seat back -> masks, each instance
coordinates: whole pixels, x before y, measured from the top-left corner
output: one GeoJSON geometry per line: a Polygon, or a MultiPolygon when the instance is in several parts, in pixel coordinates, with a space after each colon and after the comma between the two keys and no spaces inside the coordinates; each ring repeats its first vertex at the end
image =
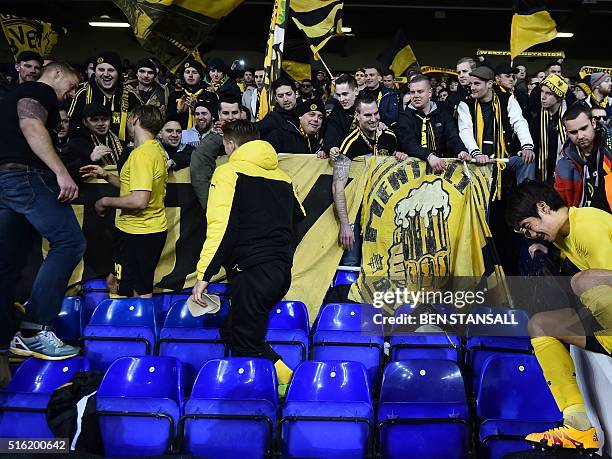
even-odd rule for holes
{"type": "Polygon", "coordinates": [[[105,279],[93,279],[83,283],[81,293],[84,303],[84,316],[85,320],[84,324],[88,323],[95,309],[102,300],[109,298],[108,288],[105,279]]]}
{"type": "Polygon", "coordinates": [[[305,361],[297,367],[294,372],[292,381],[287,392],[286,401],[348,402],[362,402],[371,404],[372,400],[366,370],[363,364],[351,361],[347,362],[331,361],[305,361]]]}
{"type": "Polygon", "coordinates": [[[467,403],[463,379],[459,367],[455,362],[444,360],[425,359],[421,360],[416,359],[402,362],[393,362],[387,365],[384,371],[381,388],[380,403],[391,403],[395,402],[402,403],[408,402],[429,403],[467,403]]]}
{"type": "Polygon", "coordinates": [[[73,296],[74,297],[65,297],[63,300],[61,309],[53,324],[54,331],[59,338],[63,340],[76,340],[82,335],[84,320],[84,313],[83,302],[81,298],[73,296]]]}
{"type": "Polygon", "coordinates": [[[192,400],[197,398],[204,399],[249,400],[267,400],[274,405],[278,404],[276,371],[272,363],[266,359],[242,357],[234,357],[225,359],[213,359],[206,362],[200,370],[195,381],[191,395],[192,400]]]}
{"type": "Polygon", "coordinates": [[[357,280],[359,275],[359,271],[351,271],[339,269],[336,273],[332,283],[332,287],[335,287],[339,285],[354,284],[357,280]]]}
{"type": "Polygon", "coordinates": [[[485,362],[479,387],[476,408],[477,416],[484,419],[498,419],[528,421],[559,420],[561,416],[535,356],[518,354],[516,355],[500,355],[492,356],[485,362]]]}
{"type": "Polygon", "coordinates": [[[84,357],[75,357],[64,360],[55,361],[39,359],[31,357],[25,360],[19,367],[13,376],[11,381],[5,390],[14,392],[51,394],[54,390],[70,381],[77,372],[86,371],[90,368],[88,362],[84,357]]]}
{"type": "Polygon", "coordinates": [[[308,334],[309,332],[309,322],[308,313],[305,303],[298,301],[280,301],[270,312],[270,317],[268,329],[301,330],[308,334]]]}
{"type": "Polygon", "coordinates": [[[333,331],[360,332],[382,336],[384,335],[383,326],[374,324],[373,316],[377,311],[373,306],[368,304],[348,303],[329,303],[322,308],[317,325],[316,331],[333,331]]]}
{"type": "Polygon", "coordinates": [[[96,307],[90,321],[89,325],[135,326],[141,326],[148,327],[153,330],[156,330],[155,306],[153,299],[143,298],[123,298],[119,299],[108,299],[104,300],[96,307]]]}
{"type": "Polygon", "coordinates": [[[146,357],[123,357],[116,360],[109,366],[97,393],[98,420],[105,450],[106,456],[136,456],[161,455],[167,451],[175,436],[183,401],[183,391],[182,370],[180,362],[171,357],[144,356],[146,357]]]}

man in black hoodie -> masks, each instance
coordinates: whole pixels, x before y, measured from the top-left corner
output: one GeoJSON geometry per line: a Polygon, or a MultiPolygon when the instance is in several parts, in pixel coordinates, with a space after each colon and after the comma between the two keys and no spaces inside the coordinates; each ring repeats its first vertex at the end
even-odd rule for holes
{"type": "Polygon", "coordinates": [[[82,128],[83,110],[87,104],[96,103],[110,110],[111,114],[111,125],[110,130],[118,136],[121,141],[126,140],[126,126],[128,114],[132,109],[140,105],[140,101],[129,92],[121,77],[122,65],[120,57],[114,52],[101,51],[95,59],[94,73],[90,79],[75,95],[68,113],[70,120],[70,136],[74,135],[78,130],[82,128]]]}
{"type": "Polygon", "coordinates": [[[272,83],[271,88],[275,96],[276,103],[273,111],[269,112],[258,124],[258,129],[260,132],[262,140],[267,140],[270,135],[274,130],[282,128],[287,121],[292,122],[297,125],[298,121],[296,111],[297,99],[295,90],[290,81],[280,78],[272,83]]]}
{"type": "Polygon", "coordinates": [[[435,102],[431,102],[432,92],[431,84],[428,77],[424,75],[417,75],[410,81],[410,89],[411,101],[406,110],[400,113],[397,132],[401,150],[411,156],[427,161],[435,172],[441,172],[445,167],[445,162],[440,158],[447,157],[456,157],[462,153],[468,153],[459,136],[457,128],[450,112],[446,108],[438,107],[435,102]]]}
{"type": "Polygon", "coordinates": [[[295,124],[291,121],[286,121],[282,128],[274,131],[268,136],[268,141],[274,148],[279,153],[316,154],[321,158],[325,157],[324,153],[321,149],[321,140],[320,133],[325,117],[325,106],[321,100],[313,99],[300,103],[297,107],[298,124],[295,124]]]}
{"type": "Polygon", "coordinates": [[[164,115],[168,104],[169,92],[167,86],[159,84],[156,80],[158,72],[158,68],[155,62],[150,58],[143,58],[135,65],[137,79],[128,83],[128,88],[139,101],[141,105],[152,105],[158,107],[161,111],[164,115]]]}
{"type": "Polygon", "coordinates": [[[334,106],[327,120],[324,136],[323,145],[323,150],[333,159],[337,158],[340,150],[339,148],[343,141],[357,126],[355,118],[355,102],[359,93],[358,84],[355,78],[350,75],[344,74],[337,78],[335,83],[334,106]]]}

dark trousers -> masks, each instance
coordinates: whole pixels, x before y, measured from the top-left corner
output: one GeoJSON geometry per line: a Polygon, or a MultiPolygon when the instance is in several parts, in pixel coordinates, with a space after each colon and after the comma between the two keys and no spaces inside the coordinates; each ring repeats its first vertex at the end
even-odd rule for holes
{"type": "Polygon", "coordinates": [[[60,310],[70,276],[82,257],[86,246],[86,242],[71,205],[57,201],[59,190],[55,176],[49,171],[28,168],[23,170],[9,169],[0,169],[0,348],[8,346],[18,324],[12,324],[12,311],[16,288],[23,268],[28,256],[36,232],[49,241],[50,248],[46,258],[42,263],[33,284],[23,324],[24,328],[34,328],[38,325],[50,327],[60,310]]]}
{"type": "Polygon", "coordinates": [[[231,301],[230,311],[227,323],[222,333],[223,338],[226,342],[233,356],[263,357],[275,362],[281,358],[265,341],[269,320],[270,311],[280,301],[288,291],[291,281],[291,266],[284,262],[270,262],[252,267],[236,273],[231,276],[229,290],[231,301]]]}

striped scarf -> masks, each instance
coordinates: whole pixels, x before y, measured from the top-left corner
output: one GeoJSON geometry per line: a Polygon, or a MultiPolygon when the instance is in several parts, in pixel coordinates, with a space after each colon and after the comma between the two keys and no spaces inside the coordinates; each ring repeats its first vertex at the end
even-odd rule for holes
{"type": "Polygon", "coordinates": [[[431,122],[431,120],[428,115],[422,116],[415,111],[416,116],[422,121],[421,132],[421,138],[420,143],[423,148],[433,151],[436,151],[436,143],[435,136],[431,122]]]}
{"type": "MultiPolygon", "coordinates": [[[[188,122],[187,129],[190,129],[196,124],[195,113],[190,106],[188,112],[188,122]]],[[[205,89],[200,89],[192,93],[191,93],[184,88],[184,92],[187,97],[193,97],[197,98],[205,89]]],[[[180,111],[184,103],[181,99],[177,99],[177,107],[180,111]]]]}
{"type": "MultiPolygon", "coordinates": [[[[502,110],[499,98],[495,91],[492,91],[493,126],[494,156],[498,158],[508,158],[509,156],[505,143],[502,119],[502,110]]],[[[480,102],[476,99],[474,99],[476,118],[475,128],[476,130],[476,141],[480,150],[483,151],[484,124],[485,125],[480,102]]]]}
{"type": "MultiPolygon", "coordinates": [[[[541,108],[540,113],[540,152],[538,160],[538,179],[543,182],[546,182],[548,178],[548,159],[550,154],[548,132],[552,116],[548,110],[541,108]]],[[[567,107],[565,101],[562,101],[559,111],[557,123],[558,136],[557,141],[557,150],[553,154],[557,155],[565,142],[566,138],[566,133],[562,121],[562,117],[567,107]]]]}
{"type": "Polygon", "coordinates": [[[91,139],[94,145],[94,146],[103,145],[107,146],[111,150],[111,154],[103,156],[100,160],[105,165],[116,165],[119,163],[119,159],[123,150],[123,147],[119,138],[119,137],[109,130],[103,141],[101,141],[99,137],[94,134],[90,134],[91,139]]]}

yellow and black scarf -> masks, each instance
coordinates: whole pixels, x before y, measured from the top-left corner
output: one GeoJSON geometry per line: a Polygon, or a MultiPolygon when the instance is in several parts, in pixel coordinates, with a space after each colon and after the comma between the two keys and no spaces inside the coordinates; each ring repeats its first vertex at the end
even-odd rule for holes
{"type": "MultiPolygon", "coordinates": [[[[506,147],[504,136],[504,131],[502,119],[502,107],[498,96],[494,90],[493,93],[492,103],[493,117],[493,131],[494,153],[496,158],[508,158],[509,154],[506,147]]],[[[483,150],[484,124],[485,125],[480,102],[476,99],[474,99],[476,118],[475,122],[476,138],[477,145],[482,152],[483,150]]]]}
{"type": "Polygon", "coordinates": [[[364,132],[360,129],[359,128],[359,133],[361,137],[372,153],[372,155],[377,156],[378,154],[378,141],[381,133],[382,132],[377,129],[375,135],[375,139],[373,140],[367,137],[364,132]]]}
{"type": "Polygon", "coordinates": [[[104,165],[116,165],[119,163],[119,159],[123,151],[123,147],[120,140],[118,136],[113,133],[114,132],[109,131],[102,141],[99,137],[94,134],[90,133],[90,137],[94,145],[94,146],[103,145],[107,146],[111,150],[111,154],[103,156],[100,160],[104,165]]]}
{"type": "MultiPolygon", "coordinates": [[[[196,124],[195,113],[190,106],[188,112],[188,122],[187,129],[190,129],[196,124]]],[[[191,93],[185,89],[183,90],[186,97],[193,97],[197,98],[204,90],[203,88],[191,93]]],[[[183,105],[185,102],[182,98],[177,100],[177,110],[181,110],[183,105]]]]}
{"type": "MultiPolygon", "coordinates": [[[[548,133],[549,127],[552,117],[549,111],[541,107],[540,114],[540,152],[538,160],[538,179],[544,182],[546,182],[548,178],[548,167],[547,167],[549,155],[551,154],[548,138],[548,133]]],[[[565,101],[563,101],[559,109],[559,115],[557,121],[558,138],[557,141],[557,151],[551,153],[556,155],[565,142],[566,138],[566,133],[562,121],[562,117],[566,107],[565,101]]]]}
{"type": "Polygon", "coordinates": [[[422,121],[421,129],[421,133],[420,146],[428,150],[436,151],[436,144],[435,135],[429,115],[422,116],[422,115],[415,111],[415,115],[422,121]]]}

